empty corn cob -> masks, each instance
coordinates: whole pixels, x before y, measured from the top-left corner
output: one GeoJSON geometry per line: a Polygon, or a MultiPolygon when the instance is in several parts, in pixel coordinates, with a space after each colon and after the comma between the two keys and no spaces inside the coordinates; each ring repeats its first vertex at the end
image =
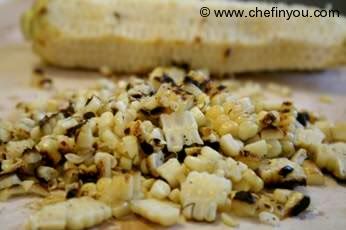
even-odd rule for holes
{"type": "Polygon", "coordinates": [[[207,68],[213,73],[237,72],[265,70],[290,69],[320,69],[328,67],[346,65],[346,30],[344,17],[301,17],[288,20],[284,17],[242,17],[216,17],[213,10],[245,10],[245,15],[258,7],[262,10],[272,10],[275,6],[279,10],[310,10],[310,14],[314,13],[314,8],[299,6],[292,6],[226,1],[169,0],[165,1],[151,0],[101,0],[97,1],[89,0],[38,0],[32,8],[24,16],[22,22],[24,32],[33,42],[34,51],[46,61],[57,66],[96,69],[106,66],[113,70],[121,72],[143,72],[160,65],[169,65],[173,63],[188,64],[193,68],[207,68]],[[211,13],[209,17],[201,17],[200,12],[202,7],[208,7],[211,13]]]}

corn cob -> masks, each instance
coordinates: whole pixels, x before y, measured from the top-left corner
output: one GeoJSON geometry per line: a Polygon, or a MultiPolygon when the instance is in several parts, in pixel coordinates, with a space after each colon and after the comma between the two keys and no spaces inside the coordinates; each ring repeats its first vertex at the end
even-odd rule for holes
{"type": "Polygon", "coordinates": [[[213,9],[238,9],[247,12],[258,7],[263,10],[271,10],[274,6],[281,10],[314,10],[314,8],[295,6],[276,5],[261,3],[250,3],[227,1],[168,0],[164,1],[152,0],[101,0],[97,1],[89,0],[38,0],[31,9],[27,11],[23,17],[22,25],[25,36],[32,40],[34,50],[44,61],[58,66],[97,69],[106,66],[115,71],[122,72],[143,72],[151,69],[159,65],[169,65],[173,63],[186,64],[193,68],[207,68],[213,73],[219,73],[285,69],[322,69],[328,67],[341,66],[346,64],[346,35],[345,18],[341,16],[325,18],[310,17],[306,18],[301,17],[288,20],[284,17],[264,18],[238,18],[216,17],[213,13],[213,9]],[[201,7],[208,7],[212,13],[209,17],[201,17],[200,12],[201,7]]]}

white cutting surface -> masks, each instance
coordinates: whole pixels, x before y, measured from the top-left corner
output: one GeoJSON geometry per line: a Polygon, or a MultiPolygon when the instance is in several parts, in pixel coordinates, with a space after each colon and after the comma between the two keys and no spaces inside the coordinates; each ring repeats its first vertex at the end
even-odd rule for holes
{"type": "MultiPolygon", "coordinates": [[[[30,86],[32,68],[40,64],[39,59],[31,52],[30,45],[22,41],[17,25],[19,13],[28,5],[30,1],[20,0],[7,1],[3,0],[0,3],[0,117],[4,118],[13,110],[16,103],[22,100],[29,100],[46,97],[50,92],[37,90],[30,86]]],[[[299,107],[315,111],[335,121],[346,121],[346,68],[324,72],[308,73],[280,73],[243,76],[244,78],[265,83],[271,81],[284,83],[292,87],[295,91],[293,98],[299,107]],[[333,104],[323,104],[318,100],[322,93],[328,95],[335,99],[333,104]]],[[[327,187],[307,187],[307,193],[312,197],[312,204],[315,214],[310,214],[305,217],[287,219],[280,224],[280,229],[346,229],[346,187],[338,184],[333,179],[327,178],[327,187]]],[[[28,206],[34,201],[30,198],[17,198],[0,204],[0,229],[21,229],[26,218],[33,212],[28,206]]],[[[55,89],[76,88],[87,86],[92,84],[94,80],[101,77],[96,73],[76,71],[60,70],[53,68],[47,68],[47,75],[53,79],[55,89]]],[[[131,219],[123,221],[112,221],[99,227],[103,229],[151,229],[159,227],[142,220],[131,219]]],[[[189,223],[176,226],[173,229],[224,229],[224,225],[220,223],[209,224],[199,223],[189,223]]],[[[245,219],[240,221],[240,229],[272,229],[253,220],[245,219]]]]}

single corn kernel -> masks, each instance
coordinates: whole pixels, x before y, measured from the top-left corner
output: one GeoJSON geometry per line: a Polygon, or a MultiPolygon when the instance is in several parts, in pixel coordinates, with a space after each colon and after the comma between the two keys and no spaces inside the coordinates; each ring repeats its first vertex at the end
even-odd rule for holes
{"type": "Polygon", "coordinates": [[[171,190],[170,186],[165,182],[161,180],[156,180],[158,181],[155,181],[150,190],[149,194],[155,198],[159,199],[163,199],[167,197],[170,194],[171,190]]]}
{"type": "Polygon", "coordinates": [[[230,227],[237,227],[239,226],[239,222],[237,221],[228,214],[226,213],[221,213],[221,219],[224,224],[230,227]]]}
{"type": "Polygon", "coordinates": [[[174,188],[168,196],[169,199],[175,203],[181,204],[180,203],[180,190],[176,188],[175,190],[174,188]]]}
{"type": "Polygon", "coordinates": [[[130,202],[123,202],[113,205],[112,206],[112,214],[115,218],[119,218],[129,215],[131,213],[131,209],[129,203],[130,202]]]}
{"type": "Polygon", "coordinates": [[[119,166],[121,169],[127,170],[131,170],[132,168],[132,163],[131,159],[129,159],[125,157],[121,157],[120,159],[119,166]]]}
{"type": "Polygon", "coordinates": [[[238,134],[240,139],[242,140],[246,140],[256,135],[258,131],[258,125],[256,123],[249,121],[245,121],[241,123],[240,122],[238,134]]]}
{"type": "Polygon", "coordinates": [[[231,134],[227,134],[223,136],[222,136],[220,140],[220,145],[223,152],[225,154],[232,157],[235,156],[239,155],[239,153],[242,147],[243,147],[243,143],[241,141],[235,140],[231,134]]]}

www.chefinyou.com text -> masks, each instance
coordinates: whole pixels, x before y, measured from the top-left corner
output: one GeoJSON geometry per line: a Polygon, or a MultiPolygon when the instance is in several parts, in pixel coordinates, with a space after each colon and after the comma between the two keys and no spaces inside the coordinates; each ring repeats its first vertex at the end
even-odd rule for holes
{"type": "Polygon", "coordinates": [[[340,11],[333,9],[280,9],[276,6],[274,6],[270,9],[262,9],[258,7],[249,10],[239,9],[211,9],[207,7],[200,7],[200,15],[203,17],[209,17],[209,16],[221,18],[284,18],[288,20],[299,17],[306,17],[304,18],[313,17],[323,18],[330,17],[340,17],[340,11]]]}

